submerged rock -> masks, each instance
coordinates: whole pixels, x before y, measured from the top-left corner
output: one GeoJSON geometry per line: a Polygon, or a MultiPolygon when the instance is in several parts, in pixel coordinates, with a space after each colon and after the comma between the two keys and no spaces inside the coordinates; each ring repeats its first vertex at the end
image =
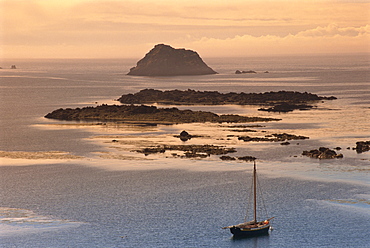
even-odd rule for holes
{"type": "Polygon", "coordinates": [[[297,109],[302,110],[308,110],[313,108],[313,106],[305,104],[295,104],[285,103],[281,103],[269,108],[262,108],[258,109],[259,111],[276,112],[290,112],[297,109]]]}
{"type": "Polygon", "coordinates": [[[145,55],[145,57],[137,62],[137,66],[130,69],[130,72],[126,75],[145,76],[166,76],[189,75],[199,75],[216,74],[216,72],[205,64],[196,51],[181,49],[175,49],[168,45],[162,44],[157,44],[151,51],[145,55]]]}

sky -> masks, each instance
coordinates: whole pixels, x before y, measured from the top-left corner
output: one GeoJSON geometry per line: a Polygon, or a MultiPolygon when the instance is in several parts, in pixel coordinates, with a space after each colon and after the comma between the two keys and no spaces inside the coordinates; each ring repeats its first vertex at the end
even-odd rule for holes
{"type": "Polygon", "coordinates": [[[0,57],[5,58],[141,58],[158,43],[168,44],[175,48],[184,48],[197,51],[203,57],[226,57],[317,54],[370,53],[370,0],[221,0],[69,0],[0,0],[0,57]]]}

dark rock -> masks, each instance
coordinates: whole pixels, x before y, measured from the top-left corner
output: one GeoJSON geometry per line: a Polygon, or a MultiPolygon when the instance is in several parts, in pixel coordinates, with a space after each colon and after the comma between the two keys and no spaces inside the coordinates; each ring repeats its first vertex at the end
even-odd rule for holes
{"type": "Polygon", "coordinates": [[[238,160],[251,161],[257,160],[256,159],[256,158],[252,156],[244,156],[242,157],[238,157],[238,160]]]}
{"type": "Polygon", "coordinates": [[[360,153],[365,152],[370,150],[370,141],[358,141],[360,142],[356,142],[356,148],[355,148],[357,153],[360,153]]]}
{"type": "Polygon", "coordinates": [[[179,137],[182,141],[186,141],[192,138],[192,135],[191,135],[187,132],[185,130],[181,132],[179,137]]]}
{"type": "Polygon", "coordinates": [[[184,155],[186,158],[205,158],[209,156],[210,155],[204,154],[193,152],[185,152],[184,155]]]}
{"type": "Polygon", "coordinates": [[[16,65],[12,65],[11,68],[12,69],[16,69],[16,65]]]}
{"type": "Polygon", "coordinates": [[[302,155],[314,158],[323,159],[344,158],[342,154],[338,154],[333,150],[328,149],[330,148],[321,147],[318,149],[308,151],[304,151],[303,150],[302,155]]]}
{"type": "Polygon", "coordinates": [[[192,135],[188,133],[188,132],[184,130],[184,131],[181,132],[180,135],[174,135],[174,137],[179,138],[180,138],[180,140],[184,141],[184,142],[191,139],[192,138],[197,138],[202,137],[204,136],[196,135],[192,135]]]}
{"type": "Polygon", "coordinates": [[[302,140],[309,139],[309,137],[299,135],[295,135],[284,133],[280,134],[274,133],[276,134],[272,134],[272,136],[276,137],[276,141],[294,140],[302,140]]]}
{"type": "Polygon", "coordinates": [[[223,160],[229,161],[236,160],[236,158],[235,157],[227,156],[221,156],[220,159],[223,160]]]}
{"type": "Polygon", "coordinates": [[[166,76],[189,75],[197,75],[216,74],[216,72],[205,64],[196,51],[181,49],[175,49],[168,45],[158,44],[148,53],[146,54],[144,58],[137,62],[137,66],[130,69],[128,75],[143,76],[166,76]]]}
{"type": "Polygon", "coordinates": [[[282,143],[280,144],[282,145],[290,145],[290,142],[284,142],[282,143]]]}
{"type": "Polygon", "coordinates": [[[157,153],[164,153],[166,151],[163,147],[157,146],[159,147],[145,148],[144,149],[137,151],[143,153],[146,155],[157,153]]]}

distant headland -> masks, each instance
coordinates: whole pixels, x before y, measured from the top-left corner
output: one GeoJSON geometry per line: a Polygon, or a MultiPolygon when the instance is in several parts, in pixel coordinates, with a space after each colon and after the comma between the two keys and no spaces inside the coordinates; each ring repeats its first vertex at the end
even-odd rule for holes
{"type": "Polygon", "coordinates": [[[168,45],[162,44],[158,44],[151,50],[142,59],[137,62],[137,66],[130,69],[129,73],[126,75],[143,76],[168,76],[191,75],[198,75],[217,74],[214,70],[207,66],[198,54],[197,52],[191,50],[179,49],[175,49],[168,45]]]}

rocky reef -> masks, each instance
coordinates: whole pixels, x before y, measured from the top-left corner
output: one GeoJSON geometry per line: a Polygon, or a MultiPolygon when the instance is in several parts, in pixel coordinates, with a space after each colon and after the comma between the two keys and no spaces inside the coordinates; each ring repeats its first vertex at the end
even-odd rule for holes
{"type": "MultiPolygon", "coordinates": [[[[233,153],[236,152],[236,148],[227,148],[223,146],[209,145],[158,145],[160,146],[153,147],[149,147],[138,150],[134,150],[137,152],[142,153],[146,155],[158,153],[163,153],[169,150],[170,151],[181,151],[185,152],[183,156],[183,157],[190,158],[202,158],[207,157],[211,155],[221,155],[229,153],[233,153]]],[[[172,156],[177,157],[181,157],[181,155],[176,154],[178,153],[173,153],[172,156]]]]}
{"type": "Polygon", "coordinates": [[[242,140],[245,142],[262,142],[266,141],[271,142],[280,142],[290,140],[300,140],[309,139],[309,137],[297,135],[290,134],[284,133],[280,134],[276,133],[270,135],[266,135],[265,137],[258,137],[242,136],[238,137],[238,140],[242,140]]]}
{"type": "Polygon", "coordinates": [[[302,155],[314,158],[323,159],[344,158],[342,154],[337,154],[335,151],[325,147],[321,147],[318,149],[316,149],[308,151],[304,151],[303,150],[302,155]]]}
{"type": "MultiPolygon", "coordinates": [[[[288,103],[288,109],[305,108],[311,107],[307,105],[297,105],[297,107],[291,105],[324,100],[333,100],[337,98],[333,97],[325,97],[310,93],[305,92],[303,93],[291,91],[266,92],[264,93],[243,93],[245,92],[237,93],[233,92],[227,93],[221,93],[217,91],[197,91],[189,89],[184,91],[180,90],[170,90],[164,91],[152,89],[144,89],[134,94],[129,94],[123,95],[118,99],[121,103],[128,104],[149,104],[156,103],[163,104],[186,105],[192,105],[196,104],[207,105],[223,105],[227,104],[248,105],[282,105],[285,110],[288,103]]],[[[276,108],[280,110],[280,106],[276,108]]]]}
{"type": "Polygon", "coordinates": [[[224,156],[226,155],[222,156],[221,155],[220,159],[226,161],[233,161],[238,159],[239,160],[249,161],[253,161],[257,159],[256,157],[250,156],[236,157],[226,156],[228,155],[224,156]]]}
{"type": "Polygon", "coordinates": [[[161,123],[165,124],[184,123],[206,122],[221,123],[225,122],[236,123],[255,122],[278,121],[279,119],[256,117],[250,117],[228,114],[224,115],[220,115],[210,112],[203,111],[181,110],[174,108],[158,108],[154,106],[138,105],[106,105],[105,104],[95,107],[88,107],[72,109],[70,108],[62,109],[58,109],[46,115],[45,118],[64,120],[88,120],[111,121],[120,121],[146,123],[161,123]]]}
{"type": "Polygon", "coordinates": [[[190,75],[201,75],[214,74],[218,73],[206,65],[197,52],[191,50],[179,49],[175,49],[168,45],[162,44],[158,44],[151,50],[145,55],[145,57],[138,61],[136,67],[131,68],[127,75],[142,76],[167,76],[190,75]]]}

